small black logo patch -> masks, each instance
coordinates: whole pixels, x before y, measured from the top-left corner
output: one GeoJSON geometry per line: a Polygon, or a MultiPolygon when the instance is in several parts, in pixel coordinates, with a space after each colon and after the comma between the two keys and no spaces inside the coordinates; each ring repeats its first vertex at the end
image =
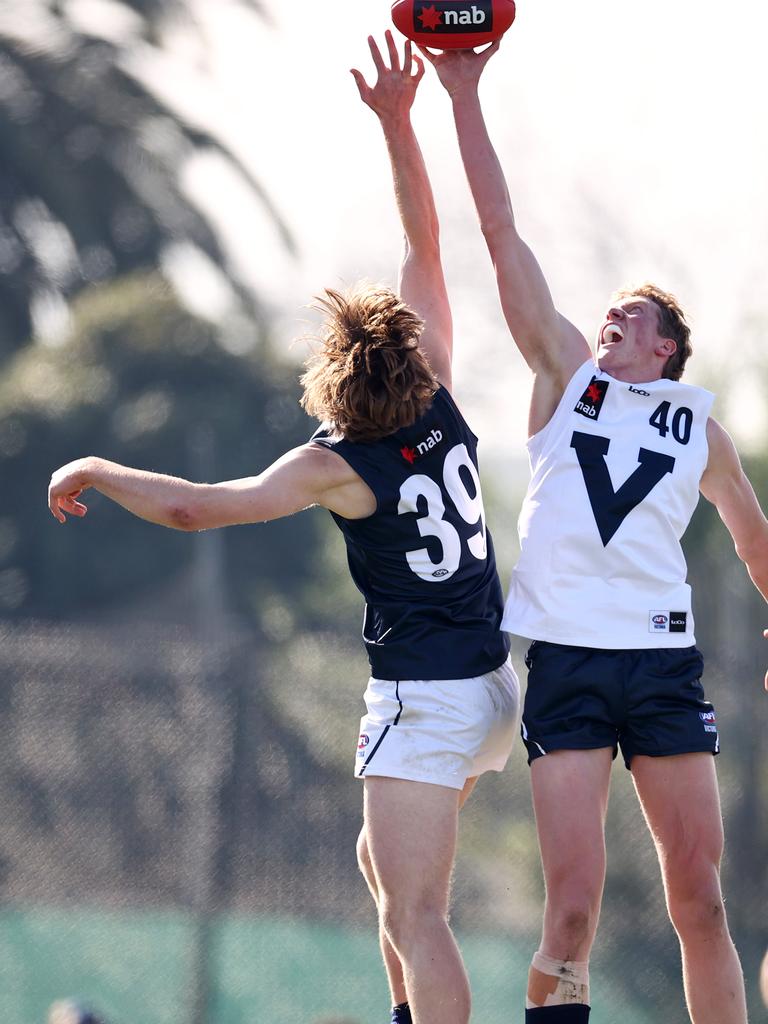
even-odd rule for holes
{"type": "Polygon", "coordinates": [[[576,405],[574,411],[579,413],[594,421],[598,419],[605,397],[609,384],[608,380],[598,380],[593,376],[590,383],[576,405]]]}
{"type": "Polygon", "coordinates": [[[493,0],[430,0],[430,2],[416,2],[413,6],[413,25],[416,32],[433,32],[437,35],[442,34],[471,33],[487,33],[493,31],[493,0]]]}
{"type": "Polygon", "coordinates": [[[672,632],[684,633],[687,629],[687,612],[681,612],[671,611],[670,616],[669,631],[672,632]]]}

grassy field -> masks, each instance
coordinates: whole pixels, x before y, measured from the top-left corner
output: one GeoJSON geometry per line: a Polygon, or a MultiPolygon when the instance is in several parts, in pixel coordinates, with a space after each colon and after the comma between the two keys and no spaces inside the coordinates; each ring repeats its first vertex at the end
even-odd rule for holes
{"type": "MultiPolygon", "coordinates": [[[[116,912],[36,909],[3,911],[0,915],[0,1020],[5,1024],[44,1024],[47,1006],[55,999],[74,995],[98,1008],[112,1024],[189,1024],[194,974],[195,923],[190,917],[170,912],[116,912]]],[[[208,973],[212,979],[209,1024],[316,1024],[335,1017],[359,1024],[384,1024],[388,1019],[388,998],[373,928],[360,930],[287,919],[221,917],[210,930],[208,973]]],[[[520,1018],[530,951],[498,938],[467,935],[460,937],[474,992],[473,1022],[505,1024],[520,1018]]],[[[626,1007],[606,980],[595,971],[592,985],[596,1003],[592,1016],[593,1024],[651,1024],[652,1017],[626,1007]]]]}

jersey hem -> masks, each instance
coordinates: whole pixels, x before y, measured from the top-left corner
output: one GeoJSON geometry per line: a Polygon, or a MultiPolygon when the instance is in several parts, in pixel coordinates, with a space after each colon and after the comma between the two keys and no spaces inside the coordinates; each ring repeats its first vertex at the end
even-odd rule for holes
{"type": "Polygon", "coordinates": [[[567,646],[586,648],[596,650],[634,650],[679,649],[696,646],[695,635],[675,634],[674,641],[659,643],[659,636],[649,637],[648,642],[642,642],[637,638],[633,638],[628,642],[618,642],[612,639],[579,636],[578,638],[536,631],[529,632],[522,628],[513,628],[502,622],[502,629],[511,635],[534,641],[539,641],[567,646]]]}

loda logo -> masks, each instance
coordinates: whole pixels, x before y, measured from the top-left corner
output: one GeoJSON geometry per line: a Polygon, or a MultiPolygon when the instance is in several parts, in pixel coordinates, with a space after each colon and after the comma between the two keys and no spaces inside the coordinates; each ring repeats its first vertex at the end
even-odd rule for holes
{"type": "Polygon", "coordinates": [[[642,396],[646,397],[650,397],[650,393],[644,390],[640,389],[634,387],[630,384],[628,388],[629,392],[642,396]]]}
{"type": "Polygon", "coordinates": [[[473,5],[470,10],[455,11],[446,9],[444,12],[445,23],[446,27],[452,25],[459,25],[463,26],[470,25],[483,25],[486,20],[486,12],[473,5]]]}

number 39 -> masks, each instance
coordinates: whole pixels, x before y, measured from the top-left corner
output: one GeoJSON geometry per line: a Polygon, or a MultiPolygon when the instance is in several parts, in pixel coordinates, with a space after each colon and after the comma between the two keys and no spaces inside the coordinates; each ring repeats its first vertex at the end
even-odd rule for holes
{"type": "MultiPolygon", "coordinates": [[[[451,578],[460,566],[462,551],[462,540],[456,528],[445,519],[444,495],[437,483],[426,475],[418,474],[408,478],[401,487],[398,514],[418,512],[418,502],[421,497],[426,500],[427,512],[416,520],[421,537],[437,537],[442,549],[441,562],[433,562],[426,547],[409,551],[406,555],[410,569],[424,581],[443,582],[451,578]]],[[[443,483],[448,496],[463,520],[470,525],[477,525],[479,530],[466,541],[469,552],[478,560],[486,559],[486,530],[479,477],[464,443],[455,446],[447,453],[443,467],[443,483]],[[474,497],[469,494],[460,474],[462,467],[470,475],[475,491],[474,497]]]]}

